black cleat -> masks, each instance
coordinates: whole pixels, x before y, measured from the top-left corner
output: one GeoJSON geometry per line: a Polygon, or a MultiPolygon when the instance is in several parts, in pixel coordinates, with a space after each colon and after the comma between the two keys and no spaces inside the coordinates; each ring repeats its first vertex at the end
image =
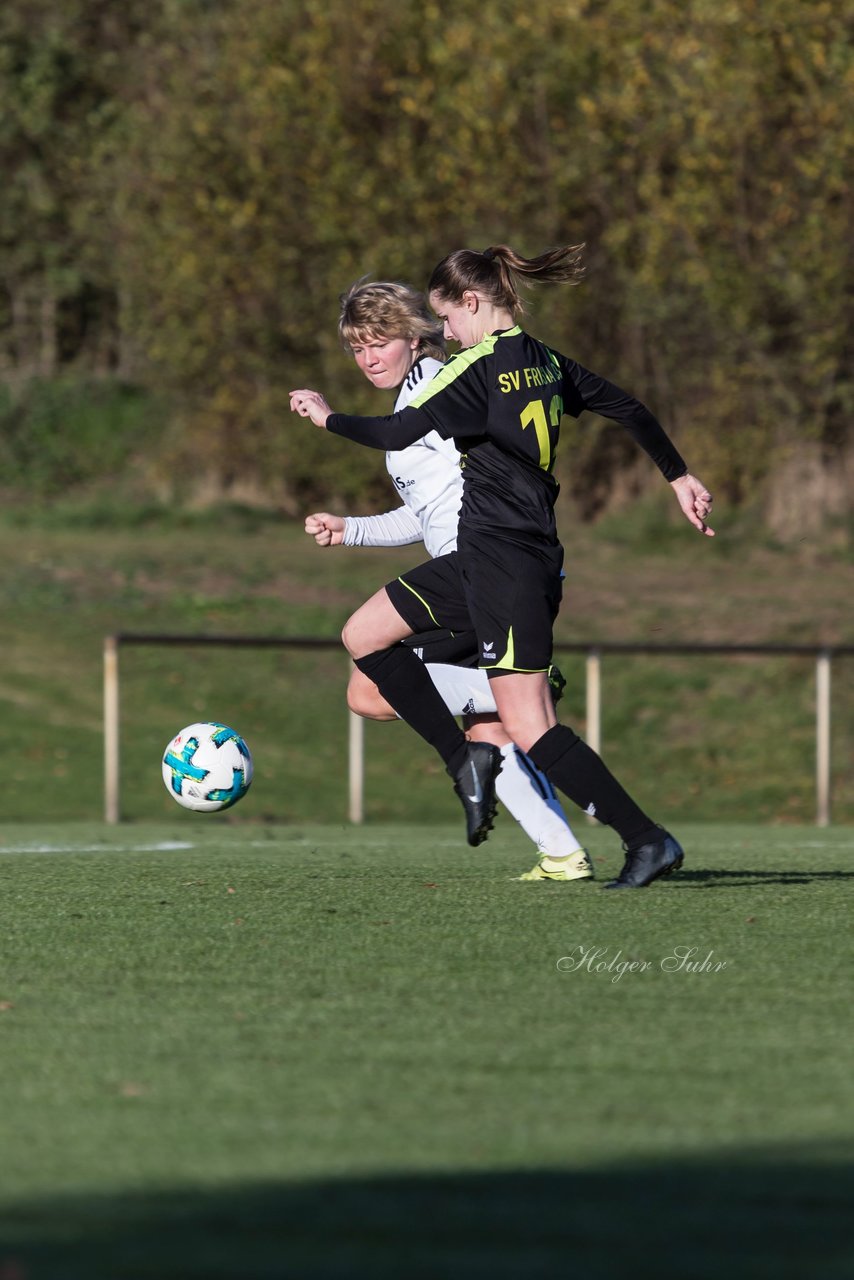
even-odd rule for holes
{"type": "Polygon", "coordinates": [[[495,779],[503,764],[500,750],[490,743],[467,743],[467,754],[463,764],[453,776],[455,792],[461,799],[466,816],[468,845],[479,846],[487,837],[488,832],[492,829],[497,807],[495,791],[495,779]]]}
{"type": "Polygon", "coordinates": [[[626,851],[626,859],[619,876],[603,885],[604,889],[633,888],[645,887],[657,878],[667,875],[676,870],[683,864],[684,855],[681,846],[669,833],[663,831],[660,839],[626,851]]]}

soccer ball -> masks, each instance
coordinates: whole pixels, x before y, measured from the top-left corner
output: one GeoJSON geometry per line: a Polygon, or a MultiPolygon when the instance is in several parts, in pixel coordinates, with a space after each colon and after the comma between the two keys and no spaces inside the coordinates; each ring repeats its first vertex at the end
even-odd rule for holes
{"type": "Polygon", "coordinates": [[[164,782],[171,796],[183,807],[200,812],[213,812],[231,807],[247,793],[253,777],[253,762],[248,746],[240,735],[227,726],[214,722],[194,723],[182,730],[169,742],[162,759],[162,771],[164,782]]]}

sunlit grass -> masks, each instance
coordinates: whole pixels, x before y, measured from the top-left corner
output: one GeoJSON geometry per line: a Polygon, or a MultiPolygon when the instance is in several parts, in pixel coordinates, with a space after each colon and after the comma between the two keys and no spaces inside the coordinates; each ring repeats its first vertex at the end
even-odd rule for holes
{"type": "MultiPolygon", "coordinates": [[[[25,824],[0,826],[0,1070],[4,1083],[2,1187],[6,1254],[28,1277],[267,1276],[290,1248],[314,1277],[341,1252],[355,1276],[401,1261],[416,1238],[415,1275],[442,1274],[443,1254],[474,1266],[493,1256],[493,1229],[485,1224],[514,1184],[519,1210],[502,1221],[508,1257],[493,1259],[501,1276],[545,1252],[542,1275],[563,1275],[574,1256],[603,1276],[618,1241],[582,1226],[612,1212],[617,1193],[626,1240],[667,1224],[668,1249],[655,1266],[661,1276],[685,1275],[699,1230],[707,1252],[690,1274],[711,1278],[732,1244],[715,1219],[730,1214],[741,1253],[730,1274],[753,1279],[758,1254],[775,1259],[780,1276],[820,1275],[821,1249],[844,1250],[844,1215],[826,1188],[841,1147],[852,1140],[850,883],[854,845],[849,832],[723,826],[680,829],[688,856],[683,872],[640,893],[604,893],[598,885],[524,884],[513,879],[531,859],[506,823],[475,854],[454,827],[233,827],[213,816],[190,822],[126,827],[25,824]],[[445,1204],[453,1179],[470,1212],[467,1232],[428,1239],[422,1221],[445,1204]],[[333,1229],[316,1212],[294,1233],[291,1198],[329,1181],[333,1229]],[[799,1273],[781,1243],[805,1195],[814,1203],[799,1237],[814,1264],[799,1273]],[[537,1202],[550,1204],[555,1237],[530,1229],[537,1202]],[[681,1187],[687,1215],[671,1211],[680,1176],[703,1183],[706,1198],[681,1187]],[[421,1203],[417,1229],[405,1199],[408,1184],[421,1203]],[[744,1195],[764,1199],[762,1212],[743,1216],[744,1195]],[[363,1238],[359,1225],[379,1214],[385,1225],[363,1238]],[[572,1196],[565,1221],[554,1209],[560,1194],[572,1196]],[[210,1262],[210,1230],[218,1235],[220,1258],[210,1262]]],[[[621,864],[612,834],[598,827],[587,834],[600,882],[621,864]]]]}

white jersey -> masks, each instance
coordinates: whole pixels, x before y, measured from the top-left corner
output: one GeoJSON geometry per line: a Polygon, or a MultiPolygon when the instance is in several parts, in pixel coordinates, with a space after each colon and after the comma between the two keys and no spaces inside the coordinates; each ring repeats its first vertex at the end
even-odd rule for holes
{"type": "MultiPolygon", "coordinates": [[[[345,518],[343,546],[398,546],[423,541],[431,558],[456,550],[457,527],[462,494],[462,478],[459,453],[451,440],[444,440],[434,430],[403,450],[393,450],[386,453],[386,465],[392,481],[401,494],[404,506],[377,516],[345,518]]],[[[412,398],[444,366],[433,357],[424,357],[413,366],[401,387],[394,408],[395,413],[407,406],[412,398]]]]}

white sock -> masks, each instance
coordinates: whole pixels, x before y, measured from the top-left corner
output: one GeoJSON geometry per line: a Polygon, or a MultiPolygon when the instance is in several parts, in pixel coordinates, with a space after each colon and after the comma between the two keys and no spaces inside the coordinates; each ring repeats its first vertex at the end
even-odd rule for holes
{"type": "Polygon", "coordinates": [[[503,767],[496,779],[496,795],[536,845],[540,854],[554,858],[564,858],[582,848],[570,826],[554,790],[545,775],[538,770],[529,757],[513,744],[509,743],[502,747],[503,767]]]}
{"type": "Polygon", "coordinates": [[[455,716],[471,714],[496,713],[496,706],[489,684],[489,680],[485,670],[461,667],[448,664],[425,663],[426,669],[449,710],[455,716]]]}

